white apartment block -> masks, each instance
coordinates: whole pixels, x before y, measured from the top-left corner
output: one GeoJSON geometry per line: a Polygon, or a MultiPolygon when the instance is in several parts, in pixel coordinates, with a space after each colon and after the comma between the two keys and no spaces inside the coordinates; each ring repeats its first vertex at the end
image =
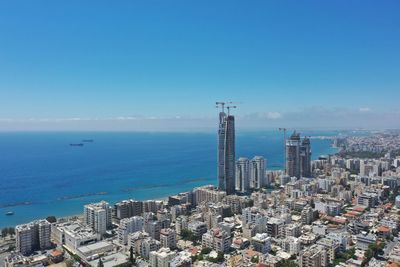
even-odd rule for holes
{"type": "Polygon", "coordinates": [[[161,229],[160,234],[160,240],[161,246],[165,248],[169,248],[173,249],[176,248],[176,232],[173,230],[169,228],[164,228],[166,229],[161,229]]]}
{"type": "Polygon", "coordinates": [[[84,220],[85,224],[91,227],[97,233],[101,236],[105,234],[107,229],[111,226],[112,221],[112,217],[111,208],[107,202],[103,201],[100,201],[102,202],[88,204],[84,206],[84,220]]]}
{"type": "Polygon", "coordinates": [[[202,237],[202,247],[205,248],[207,247],[212,249],[218,252],[226,253],[229,249],[231,244],[231,238],[226,232],[219,228],[215,228],[207,231],[202,237]]]}
{"type": "Polygon", "coordinates": [[[251,239],[251,244],[254,250],[259,252],[263,254],[267,254],[271,249],[271,237],[270,237],[265,233],[262,234],[258,233],[251,239]]]}
{"type": "Polygon", "coordinates": [[[127,218],[120,220],[120,224],[117,231],[118,239],[119,244],[123,245],[127,245],[128,241],[128,235],[133,232],[142,231],[144,226],[144,218],[140,216],[133,216],[135,217],[127,218]]]}
{"type": "Polygon", "coordinates": [[[157,251],[152,251],[151,250],[149,259],[150,265],[152,267],[170,267],[170,263],[176,255],[176,252],[172,251],[168,248],[164,248],[166,247],[162,248],[157,251]]]}

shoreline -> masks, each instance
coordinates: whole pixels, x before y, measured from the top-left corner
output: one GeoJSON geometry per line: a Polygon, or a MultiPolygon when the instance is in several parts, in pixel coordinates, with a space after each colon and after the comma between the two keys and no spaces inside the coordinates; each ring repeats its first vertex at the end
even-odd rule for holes
{"type": "MultiPolygon", "coordinates": [[[[29,175],[39,183],[50,183],[45,192],[30,192],[24,195],[18,187],[10,187],[10,191],[3,195],[2,203],[23,203],[19,199],[23,197],[32,205],[7,206],[0,209],[0,228],[10,227],[54,215],[58,218],[78,216],[83,213],[83,205],[104,200],[112,205],[124,199],[149,200],[156,200],[167,201],[169,196],[188,191],[195,187],[211,184],[216,185],[214,158],[213,141],[208,138],[198,140],[196,136],[184,139],[178,138],[164,139],[160,141],[156,138],[145,139],[146,142],[173,142],[164,148],[161,155],[152,150],[146,157],[145,162],[153,161],[158,167],[143,165],[144,159],[136,161],[142,149],[148,150],[149,148],[138,144],[139,140],[134,136],[129,138],[126,146],[126,140],[116,141],[113,135],[107,135],[105,139],[96,136],[96,142],[86,150],[73,150],[63,147],[59,147],[59,139],[45,144],[50,148],[62,154],[47,158],[46,148],[40,148],[48,163],[45,167],[46,173],[41,168],[29,175]],[[117,144],[119,153],[112,153],[113,157],[108,157],[102,154],[101,160],[109,159],[107,168],[110,174],[98,171],[103,167],[102,162],[95,157],[101,151],[113,148],[117,144]],[[58,160],[69,160],[73,167],[78,166],[74,173],[64,172],[64,167],[58,167],[58,160]],[[87,188],[92,193],[77,193],[77,188],[87,188]],[[159,156],[171,155],[173,158],[169,160],[162,160],[159,156]],[[137,190],[125,192],[124,188],[132,188],[133,184],[137,190]],[[195,146],[206,146],[206,150],[198,150],[195,146]],[[51,181],[47,179],[42,180],[41,176],[54,177],[51,181]],[[3,215],[9,211],[15,212],[12,216],[3,215]],[[64,185],[69,186],[57,193],[60,187],[64,185]],[[195,158],[191,157],[192,153],[199,153],[195,158]],[[186,177],[205,177],[200,179],[186,177]],[[80,155],[85,156],[83,163],[80,155]],[[65,157],[67,151],[71,156],[65,157]],[[56,187],[57,178],[60,185],[56,187]],[[79,164],[74,162],[79,158],[79,164]],[[169,186],[154,186],[166,184],[169,186]],[[194,146],[192,142],[199,143],[194,146]],[[199,162],[194,165],[194,160],[199,162]],[[153,158],[153,152],[157,157],[153,158]],[[171,145],[174,150],[170,151],[171,145]],[[188,143],[193,145],[188,147],[188,143]]],[[[282,169],[281,143],[276,140],[276,136],[269,132],[254,136],[241,136],[241,144],[236,156],[243,156],[262,155],[268,160],[267,170],[274,171],[282,169]]],[[[337,150],[331,147],[331,141],[314,139],[313,155],[334,154],[337,150]]],[[[29,139],[29,143],[24,143],[23,150],[37,151],[36,141],[29,139]]],[[[30,167],[32,160],[28,162],[21,160],[12,168],[18,168],[22,166],[30,167]]],[[[41,135],[37,135],[35,139],[42,140],[41,135]]],[[[24,175],[25,173],[10,173],[14,175],[24,175]]],[[[9,143],[14,140],[2,140],[9,143]]]]}

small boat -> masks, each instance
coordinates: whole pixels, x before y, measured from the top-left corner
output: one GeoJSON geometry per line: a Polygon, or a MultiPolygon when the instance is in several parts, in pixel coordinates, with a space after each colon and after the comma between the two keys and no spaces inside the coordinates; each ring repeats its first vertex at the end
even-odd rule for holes
{"type": "Polygon", "coordinates": [[[81,143],[71,143],[70,146],[82,146],[85,144],[81,143]]]}
{"type": "Polygon", "coordinates": [[[92,139],[86,139],[82,140],[82,142],[94,142],[94,140],[92,139]]]}
{"type": "Polygon", "coordinates": [[[8,211],[8,213],[7,211],[5,215],[9,216],[14,215],[14,212],[10,211],[8,211]]]}

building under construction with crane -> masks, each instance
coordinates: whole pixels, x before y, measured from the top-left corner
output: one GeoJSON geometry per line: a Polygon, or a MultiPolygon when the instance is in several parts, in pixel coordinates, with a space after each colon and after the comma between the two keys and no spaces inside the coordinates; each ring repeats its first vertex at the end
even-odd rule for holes
{"type": "Polygon", "coordinates": [[[309,137],[304,137],[303,141],[301,141],[300,134],[295,131],[286,142],[286,146],[285,155],[286,158],[285,163],[286,174],[290,176],[299,178],[304,177],[311,177],[311,146],[309,137]]]}
{"type": "Polygon", "coordinates": [[[216,102],[217,107],[221,109],[219,116],[218,141],[217,169],[218,177],[218,189],[227,193],[227,195],[235,193],[235,121],[234,116],[230,114],[230,110],[237,107],[236,106],[232,106],[230,102],[216,102]],[[225,113],[225,108],[227,109],[227,113],[225,113]]]}

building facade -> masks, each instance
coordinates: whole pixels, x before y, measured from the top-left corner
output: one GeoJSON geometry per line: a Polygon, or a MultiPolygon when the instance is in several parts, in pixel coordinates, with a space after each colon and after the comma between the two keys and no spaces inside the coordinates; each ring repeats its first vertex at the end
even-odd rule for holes
{"type": "Polygon", "coordinates": [[[228,115],[223,111],[219,113],[218,147],[218,166],[217,170],[218,176],[218,189],[227,193],[227,195],[233,194],[235,191],[235,123],[234,116],[228,115]]]}

